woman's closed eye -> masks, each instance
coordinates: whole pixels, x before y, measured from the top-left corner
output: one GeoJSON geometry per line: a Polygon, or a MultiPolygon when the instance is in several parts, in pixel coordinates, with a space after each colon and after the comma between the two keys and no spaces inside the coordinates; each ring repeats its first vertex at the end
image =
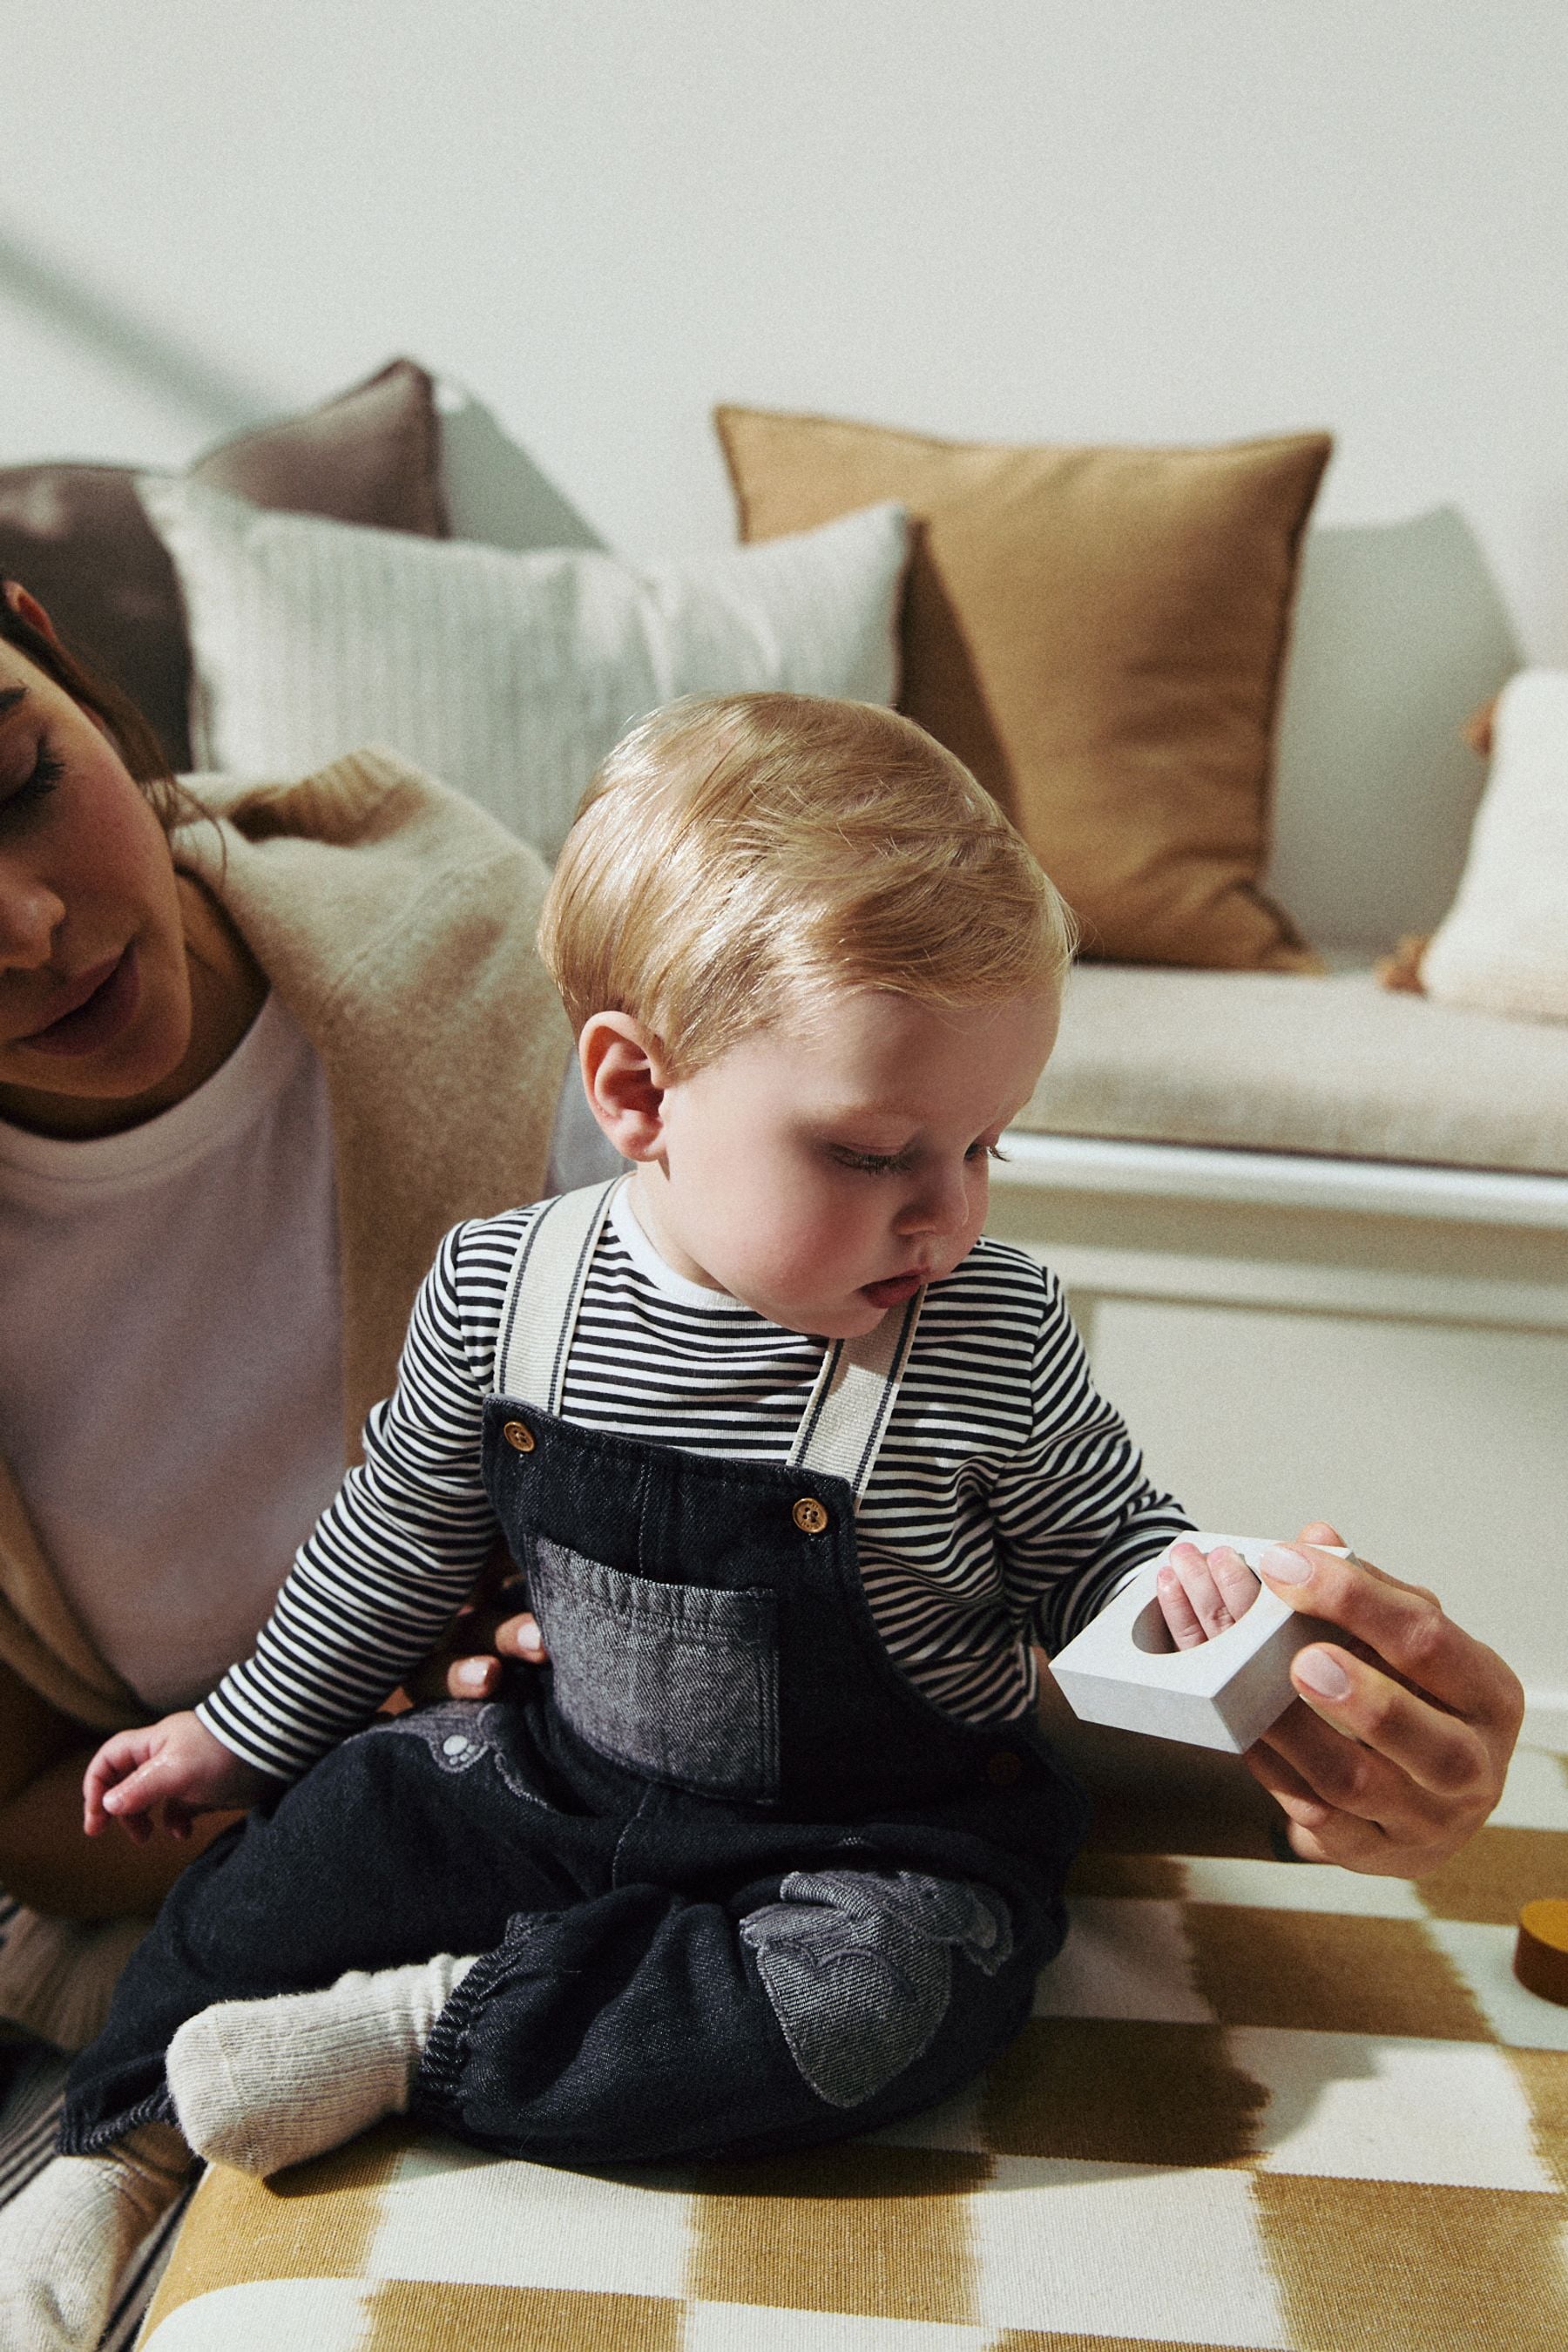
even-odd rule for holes
{"type": "Polygon", "coordinates": [[[34,760],[28,773],[7,792],[0,782],[0,828],[23,822],[54,790],[65,773],[65,762],[53,751],[47,732],[39,737],[34,760]]]}

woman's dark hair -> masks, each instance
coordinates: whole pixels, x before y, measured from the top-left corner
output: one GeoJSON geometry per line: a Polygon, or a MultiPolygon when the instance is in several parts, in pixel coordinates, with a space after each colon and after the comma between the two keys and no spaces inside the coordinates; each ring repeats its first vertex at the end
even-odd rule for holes
{"type": "Polygon", "coordinates": [[[56,639],[36,627],[13,607],[9,592],[12,582],[0,576],[0,636],[107,727],[131,776],[142,790],[167,834],[190,814],[189,805],[174,778],[156,732],[127,694],[94,670],[56,639]]]}

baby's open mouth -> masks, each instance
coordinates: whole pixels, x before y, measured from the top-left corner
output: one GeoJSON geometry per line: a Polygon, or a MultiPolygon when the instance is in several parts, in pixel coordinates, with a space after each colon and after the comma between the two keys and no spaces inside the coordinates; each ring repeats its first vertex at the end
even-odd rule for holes
{"type": "Polygon", "coordinates": [[[861,1286],[861,1295],[876,1307],[889,1307],[906,1300],[929,1279],[928,1276],[917,1270],[861,1286]]]}

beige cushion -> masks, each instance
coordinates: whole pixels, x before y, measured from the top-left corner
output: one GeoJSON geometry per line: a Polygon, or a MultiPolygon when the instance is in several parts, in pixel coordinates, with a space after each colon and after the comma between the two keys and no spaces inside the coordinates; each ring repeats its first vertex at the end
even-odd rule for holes
{"type": "Polygon", "coordinates": [[[1474,823],[1467,863],[1453,906],[1428,944],[1419,968],[1423,986],[1438,1002],[1538,1019],[1568,1021],[1568,672],[1527,670],[1510,680],[1493,709],[1489,732],[1492,763],[1484,798],[1474,823]]]}
{"type": "Polygon", "coordinates": [[[961,756],[1009,811],[1084,923],[1089,953],[1144,961],[1287,969],[1308,962],[1291,920],[1262,894],[1273,728],[1300,538],[1331,444],[1321,433],[1195,450],[960,445],[854,423],[721,406],[715,414],[747,540],[801,530],[878,499],[897,499],[919,521],[904,619],[901,707],[961,756]]]}
{"type": "Polygon", "coordinates": [[[1309,978],[1082,966],[1071,977],[1059,1043],[1033,1100],[1015,1125],[1023,1131],[1279,1150],[1485,1169],[1568,1174],[1568,1032],[1381,991],[1370,971],[1309,978]]]}

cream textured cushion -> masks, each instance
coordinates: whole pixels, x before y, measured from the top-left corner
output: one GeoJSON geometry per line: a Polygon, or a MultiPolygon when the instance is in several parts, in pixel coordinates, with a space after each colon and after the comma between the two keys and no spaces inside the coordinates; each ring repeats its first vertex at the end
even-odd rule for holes
{"type": "Polygon", "coordinates": [[[1503,689],[1491,718],[1491,773],[1474,823],[1468,858],[1455,902],[1426,950],[1419,971],[1426,992],[1437,1002],[1509,1014],[1568,1021],[1568,671],[1522,671],[1503,689]]]}
{"type": "Polygon", "coordinates": [[[272,513],[185,480],[141,479],[144,507],[173,556],[188,609],[196,677],[193,731],[199,761],[245,775],[305,772],[366,741],[382,742],[477,801],[549,857],[556,855],[592,772],[628,724],[683,693],[771,688],[889,703],[898,688],[896,632],[908,538],[904,510],[888,502],[759,548],[726,551],[705,561],[639,571],[606,554],[582,551],[517,553],[272,513]]]}
{"type": "Polygon", "coordinates": [[[1071,976],[1058,1044],[1033,1100],[1013,1125],[1023,1131],[1272,1150],[1517,1171],[1568,1173],[1568,1031],[1384,992],[1365,969],[1311,978],[1084,965],[1071,976]]]}

